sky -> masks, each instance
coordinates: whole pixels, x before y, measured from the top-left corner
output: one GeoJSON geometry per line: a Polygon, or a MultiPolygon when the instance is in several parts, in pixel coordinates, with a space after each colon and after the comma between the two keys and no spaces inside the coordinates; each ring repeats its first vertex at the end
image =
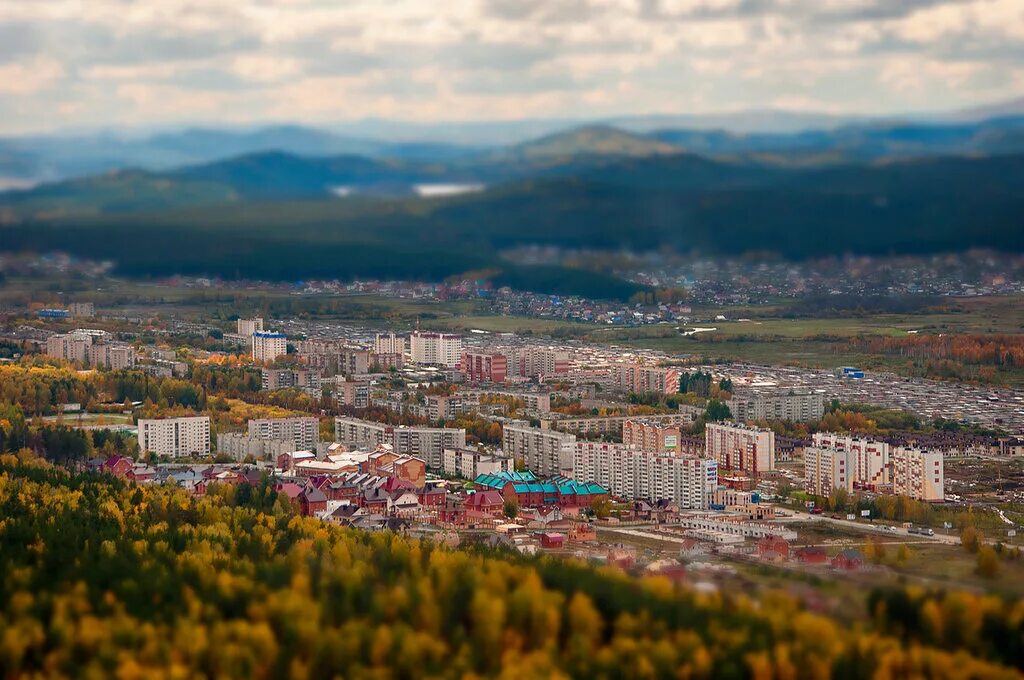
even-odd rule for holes
{"type": "Polygon", "coordinates": [[[956,109],[1024,96],[1024,0],[289,0],[0,0],[0,134],[62,129],[282,122],[328,124],[370,118],[425,122],[543,118],[591,118],[614,115],[707,113],[768,108],[838,114],[883,114],[956,109]]]}

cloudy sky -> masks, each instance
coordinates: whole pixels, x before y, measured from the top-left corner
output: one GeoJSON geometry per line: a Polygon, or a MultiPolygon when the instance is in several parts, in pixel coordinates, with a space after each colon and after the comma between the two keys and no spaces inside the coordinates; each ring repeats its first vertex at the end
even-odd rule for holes
{"type": "Polygon", "coordinates": [[[1024,96],[1024,0],[364,0],[0,0],[0,134],[74,127],[287,121],[330,123],[371,117],[423,121],[483,120],[655,113],[705,113],[765,107],[837,113],[885,113],[950,109],[1024,96]]]}

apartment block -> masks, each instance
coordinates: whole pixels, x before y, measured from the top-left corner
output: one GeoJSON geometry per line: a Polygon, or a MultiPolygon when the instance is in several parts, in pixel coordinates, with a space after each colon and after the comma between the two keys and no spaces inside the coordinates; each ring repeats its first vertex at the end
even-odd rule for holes
{"type": "Polygon", "coordinates": [[[336,402],[340,405],[360,409],[369,407],[369,384],[364,381],[336,380],[334,383],[335,387],[334,394],[336,402]]]}
{"type": "Polygon", "coordinates": [[[87,363],[89,359],[89,350],[93,343],[91,336],[72,333],[51,335],[46,342],[46,355],[74,362],[87,363]]]}
{"type": "Polygon", "coordinates": [[[709,423],[705,430],[706,456],[718,461],[720,469],[750,473],[755,476],[775,469],[775,434],[771,430],[732,423],[709,423]]]}
{"type": "Polygon", "coordinates": [[[393,354],[404,355],[407,348],[407,343],[405,338],[392,332],[385,334],[376,334],[374,342],[374,352],[377,354],[393,354]]]}
{"type": "Polygon", "coordinates": [[[109,343],[97,344],[93,343],[88,349],[89,363],[94,366],[108,368],[112,370],[120,370],[136,367],[136,354],[134,348],[126,344],[120,343],[109,343]]]}
{"type": "Polygon", "coordinates": [[[460,361],[460,366],[465,378],[466,382],[473,383],[487,382],[494,383],[500,383],[506,380],[508,366],[507,357],[503,354],[495,352],[473,352],[467,351],[462,353],[460,361]]]}
{"type": "Polygon", "coordinates": [[[441,365],[453,368],[457,366],[463,350],[463,339],[461,335],[429,332],[414,331],[410,336],[410,353],[412,362],[418,364],[441,365]]]}
{"type": "Polygon", "coordinates": [[[926,450],[914,447],[895,447],[892,452],[892,482],[893,494],[904,495],[916,500],[931,502],[940,502],[944,500],[944,458],[941,451],[926,450]]]}
{"type": "Polygon", "coordinates": [[[177,457],[195,455],[207,455],[211,452],[210,433],[210,418],[205,416],[158,419],[139,419],[138,424],[138,438],[140,449],[162,456],[177,457]]]}
{"type": "Polygon", "coordinates": [[[825,402],[823,393],[806,390],[791,390],[757,391],[737,391],[726,403],[734,419],[738,422],[744,422],[770,420],[780,420],[796,422],[815,421],[820,420],[824,413],[825,402]]]}
{"type": "Polygon", "coordinates": [[[264,319],[258,317],[250,319],[237,319],[237,334],[245,337],[249,337],[258,332],[264,331],[264,319]]]}
{"type": "Polygon", "coordinates": [[[443,468],[443,453],[446,448],[457,449],[466,448],[465,430],[458,428],[443,428],[396,426],[348,417],[336,417],[335,422],[335,440],[346,445],[364,448],[373,448],[379,445],[387,445],[392,447],[395,453],[413,456],[424,459],[431,468],[439,469],[443,468]]]}
{"type": "Polygon", "coordinates": [[[266,438],[251,436],[245,433],[220,433],[217,437],[217,447],[218,453],[230,456],[236,460],[243,460],[250,455],[257,460],[269,460],[276,461],[278,456],[296,451],[294,440],[284,438],[280,439],[266,438]]]}
{"type": "Polygon", "coordinates": [[[319,420],[315,417],[296,417],[292,418],[278,418],[256,419],[248,420],[248,436],[267,439],[288,439],[293,441],[297,450],[306,450],[315,451],[320,439],[319,420]]]}
{"type": "Polygon", "coordinates": [[[251,335],[251,352],[254,361],[261,362],[270,362],[279,357],[287,355],[287,335],[279,333],[257,331],[251,335]]]}
{"type": "Polygon", "coordinates": [[[637,364],[614,365],[611,370],[612,386],[621,390],[639,393],[655,392],[662,394],[672,394],[678,392],[680,375],[676,368],[666,367],[654,367],[637,364]]]}
{"type": "Polygon", "coordinates": [[[74,302],[68,304],[68,312],[72,317],[81,318],[81,317],[90,318],[95,316],[95,310],[94,303],[90,302],[74,302]]]}
{"type": "Polygon", "coordinates": [[[549,392],[508,389],[489,389],[483,388],[471,389],[460,389],[458,393],[467,403],[467,410],[471,409],[479,411],[483,407],[511,402],[540,415],[551,413],[550,396],[549,392]]]}
{"type": "Polygon", "coordinates": [[[853,451],[811,446],[804,449],[804,463],[805,489],[808,493],[818,496],[826,497],[838,490],[843,490],[849,492],[853,490],[854,476],[853,472],[855,456],[853,451]]]}
{"type": "Polygon", "coordinates": [[[680,450],[683,433],[678,425],[665,425],[652,421],[640,419],[629,419],[623,422],[622,433],[623,444],[635,446],[643,450],[661,453],[676,453],[680,450]]]}
{"type": "Polygon", "coordinates": [[[812,441],[813,447],[851,452],[850,469],[851,482],[854,488],[873,490],[888,486],[891,482],[891,458],[892,446],[887,442],[835,433],[825,432],[813,434],[812,441]]]}
{"type": "Polygon", "coordinates": [[[261,387],[265,390],[296,388],[319,394],[321,373],[316,369],[293,369],[289,368],[283,369],[261,368],[261,387]]]}
{"type": "Polygon", "coordinates": [[[538,347],[517,347],[509,350],[506,354],[508,358],[508,373],[515,376],[527,378],[559,375],[568,373],[569,367],[569,357],[568,352],[554,349],[538,347]]]}
{"type": "Polygon", "coordinates": [[[573,448],[577,438],[572,434],[532,427],[526,421],[514,421],[503,425],[502,447],[505,454],[523,462],[529,470],[540,476],[560,475],[571,471],[573,462],[573,448]]]}
{"type": "Polygon", "coordinates": [[[669,500],[678,504],[681,509],[707,509],[713,501],[718,482],[718,465],[716,461],[697,457],[665,454],[616,443],[592,442],[575,442],[573,454],[573,476],[577,479],[591,480],[609,489],[614,495],[628,499],[643,499],[653,502],[669,500]]]}
{"type": "Polygon", "coordinates": [[[472,449],[445,449],[443,453],[444,458],[443,469],[445,474],[472,480],[482,474],[498,474],[515,471],[513,458],[483,452],[472,449]]]}

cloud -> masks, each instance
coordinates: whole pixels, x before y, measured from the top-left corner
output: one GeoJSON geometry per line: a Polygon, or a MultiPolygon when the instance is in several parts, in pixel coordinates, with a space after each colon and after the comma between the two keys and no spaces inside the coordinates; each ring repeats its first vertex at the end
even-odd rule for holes
{"type": "Polygon", "coordinates": [[[585,117],[620,114],[708,112],[773,107],[855,113],[957,108],[1020,95],[1024,82],[1024,4],[1017,0],[452,0],[439,3],[411,0],[93,0],[0,0],[0,134],[73,125],[146,125],[155,122],[301,121],[327,124],[368,116],[421,120],[530,117],[585,117]]]}

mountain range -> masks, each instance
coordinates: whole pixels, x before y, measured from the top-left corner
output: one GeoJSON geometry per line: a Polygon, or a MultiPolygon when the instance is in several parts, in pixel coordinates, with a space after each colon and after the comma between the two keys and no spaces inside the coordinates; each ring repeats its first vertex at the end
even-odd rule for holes
{"type": "Polygon", "coordinates": [[[378,277],[436,280],[473,271],[500,284],[541,292],[627,298],[639,287],[606,274],[558,267],[528,267],[502,258],[504,249],[533,244],[614,249],[694,251],[731,254],[772,251],[789,258],[855,253],[926,253],[982,247],[1024,252],[1024,118],[1005,117],[972,122],[847,126],[828,131],[747,134],[666,129],[641,134],[606,125],[579,127],[506,146],[473,148],[391,142],[361,153],[327,153],[357,142],[299,128],[234,135],[229,145],[215,132],[197,132],[148,144],[198,154],[287,141],[307,153],[268,149],[160,170],[121,169],[0,193],[0,250],[63,250],[83,256],[115,260],[124,275],[148,276],[181,273],[272,279],[378,277]]]}

